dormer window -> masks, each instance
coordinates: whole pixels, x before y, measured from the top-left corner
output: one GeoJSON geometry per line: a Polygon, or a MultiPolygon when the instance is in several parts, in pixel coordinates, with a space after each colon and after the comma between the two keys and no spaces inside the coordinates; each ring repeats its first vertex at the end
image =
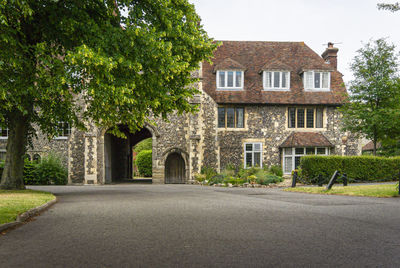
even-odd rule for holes
{"type": "Polygon", "coordinates": [[[217,89],[234,90],[242,90],[243,88],[243,80],[244,72],[239,70],[220,70],[218,71],[217,72],[217,89]]]}
{"type": "Polygon", "coordinates": [[[285,90],[289,90],[290,86],[290,72],[286,71],[263,71],[263,84],[264,90],[280,90],[278,91],[285,90]]]}
{"type": "Polygon", "coordinates": [[[303,76],[304,88],[307,91],[329,91],[330,89],[330,72],[314,71],[306,71],[303,76]]]}

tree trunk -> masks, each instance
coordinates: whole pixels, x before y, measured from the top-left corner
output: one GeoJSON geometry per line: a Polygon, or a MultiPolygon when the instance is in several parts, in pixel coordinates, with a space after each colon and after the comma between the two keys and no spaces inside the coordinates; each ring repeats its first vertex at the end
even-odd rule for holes
{"type": "Polygon", "coordinates": [[[377,142],[376,140],[373,140],[373,155],[376,156],[377,142]]]}
{"type": "Polygon", "coordinates": [[[7,143],[7,147],[6,158],[3,172],[1,180],[0,189],[9,189],[7,190],[15,189],[25,189],[23,177],[24,160],[24,156],[26,152],[26,147],[28,131],[28,119],[18,112],[15,112],[11,119],[9,130],[9,134],[7,143]]]}

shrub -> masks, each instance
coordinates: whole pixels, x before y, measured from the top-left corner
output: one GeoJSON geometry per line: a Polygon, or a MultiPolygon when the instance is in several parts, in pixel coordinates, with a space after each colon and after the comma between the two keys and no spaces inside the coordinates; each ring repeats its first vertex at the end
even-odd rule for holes
{"type": "Polygon", "coordinates": [[[144,150],[152,150],[152,138],[148,138],[141,141],[135,145],[133,150],[138,154],[139,153],[144,150]]]}
{"type": "Polygon", "coordinates": [[[0,181],[2,176],[2,175],[4,167],[4,162],[2,161],[0,161],[0,181]]]}
{"type": "Polygon", "coordinates": [[[63,185],[67,184],[68,180],[68,173],[67,168],[63,165],[61,157],[58,154],[51,153],[43,158],[41,162],[36,164],[37,163],[32,163],[26,164],[27,168],[24,168],[24,178],[26,185],[31,183],[36,184],[40,184],[44,185],[48,184],[63,185]]]}
{"type": "Polygon", "coordinates": [[[135,165],[136,164],[137,165],[139,173],[143,176],[146,177],[151,177],[152,175],[152,150],[142,150],[136,157],[135,165]]]}
{"type": "Polygon", "coordinates": [[[335,170],[338,170],[341,174],[346,173],[350,182],[375,181],[390,181],[396,179],[398,175],[400,166],[400,157],[389,158],[370,156],[303,156],[300,165],[302,171],[301,178],[305,183],[310,183],[312,184],[317,182],[318,175],[322,175],[323,179],[323,183],[327,183],[335,170]]]}
{"type": "Polygon", "coordinates": [[[269,185],[267,184],[282,182],[283,180],[283,178],[269,173],[261,169],[257,171],[255,175],[256,177],[256,183],[263,185],[269,185]]]}
{"type": "Polygon", "coordinates": [[[279,165],[273,165],[269,168],[269,172],[277,176],[282,177],[283,175],[283,171],[281,166],[279,165]]]}
{"type": "Polygon", "coordinates": [[[225,176],[221,174],[218,174],[212,177],[208,180],[208,184],[211,185],[223,183],[226,177],[225,176]]]}
{"type": "Polygon", "coordinates": [[[216,175],[217,175],[217,174],[216,170],[212,168],[207,166],[203,166],[201,169],[201,174],[204,174],[206,176],[206,180],[209,180],[216,175]]]}

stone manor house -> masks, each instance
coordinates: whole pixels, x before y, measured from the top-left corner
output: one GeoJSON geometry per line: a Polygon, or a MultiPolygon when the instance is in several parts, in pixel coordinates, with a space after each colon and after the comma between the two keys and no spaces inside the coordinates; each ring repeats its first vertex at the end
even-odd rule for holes
{"type": "MultiPolygon", "coordinates": [[[[357,138],[341,131],[340,114],[337,109],[346,98],[346,90],[343,84],[342,75],[337,69],[337,49],[330,43],[321,57],[302,42],[275,42],[223,41],[222,45],[216,50],[212,65],[205,62],[201,64],[197,74],[201,81],[197,85],[201,93],[190,101],[199,106],[199,113],[179,116],[171,114],[169,123],[156,119],[157,125],[146,124],[144,128],[135,133],[130,133],[121,121],[121,127],[129,139],[121,139],[107,133],[107,129],[97,127],[89,123],[89,130],[84,132],[69,128],[68,124],[60,123],[61,135],[50,141],[42,136],[34,142],[34,148],[27,151],[30,158],[39,159],[49,151],[53,150],[62,154],[68,167],[70,184],[106,184],[132,177],[132,147],[143,139],[151,137],[153,141],[153,183],[187,183],[204,165],[220,170],[229,164],[245,167],[271,165],[281,165],[285,174],[289,174],[299,165],[300,157],[308,154],[327,155],[331,154],[344,155],[358,155],[362,149],[357,138]]],[[[8,132],[4,128],[0,133],[0,158],[4,157],[8,132]]]]}

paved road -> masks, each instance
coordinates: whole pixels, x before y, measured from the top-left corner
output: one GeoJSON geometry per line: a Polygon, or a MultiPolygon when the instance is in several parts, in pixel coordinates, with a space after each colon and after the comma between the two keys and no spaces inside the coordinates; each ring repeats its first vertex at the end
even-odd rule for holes
{"type": "Polygon", "coordinates": [[[313,195],[282,192],[278,190],[200,187],[191,185],[129,185],[100,186],[31,187],[37,189],[44,189],[55,193],[60,201],[49,210],[34,220],[0,237],[0,267],[277,267],[366,267],[400,267],[400,198],[386,199],[313,195]]]}

